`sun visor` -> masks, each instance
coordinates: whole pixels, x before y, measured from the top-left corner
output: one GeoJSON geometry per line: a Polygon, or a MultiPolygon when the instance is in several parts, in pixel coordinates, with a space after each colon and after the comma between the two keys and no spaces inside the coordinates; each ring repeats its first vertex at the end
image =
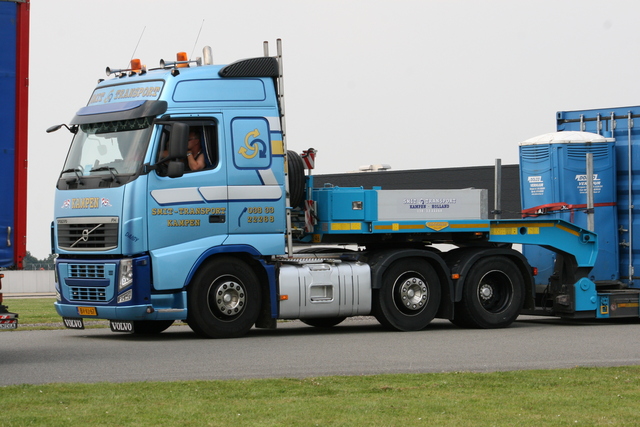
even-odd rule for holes
{"type": "Polygon", "coordinates": [[[163,114],[167,109],[168,105],[166,101],[135,100],[137,101],[129,101],[87,106],[80,109],[70,123],[73,125],[134,119],[145,117],[154,117],[163,114]]]}

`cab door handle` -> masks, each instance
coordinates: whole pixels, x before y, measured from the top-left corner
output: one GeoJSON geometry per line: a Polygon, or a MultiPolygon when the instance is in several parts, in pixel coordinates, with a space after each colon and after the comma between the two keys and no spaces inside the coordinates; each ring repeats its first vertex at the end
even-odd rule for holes
{"type": "Polygon", "coordinates": [[[225,223],[226,220],[225,215],[210,215],[209,218],[209,223],[225,223]]]}

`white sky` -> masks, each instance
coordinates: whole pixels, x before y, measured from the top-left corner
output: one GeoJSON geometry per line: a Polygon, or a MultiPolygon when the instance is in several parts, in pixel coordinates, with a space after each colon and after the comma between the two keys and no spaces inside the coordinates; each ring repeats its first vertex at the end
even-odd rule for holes
{"type": "Polygon", "coordinates": [[[555,111],[637,105],[640,100],[638,45],[640,2],[629,0],[532,0],[251,0],[173,0],[31,0],[28,249],[36,258],[48,257],[55,185],[71,139],[69,132],[44,133],[48,126],[69,121],[80,107],[85,105],[98,78],[105,78],[104,68],[126,68],[143,31],[135,56],[150,67],[156,67],[160,59],[173,60],[179,50],[201,57],[204,45],[212,46],[216,64],[262,55],[262,41],[268,40],[275,55],[275,39],[283,38],[288,147],[299,152],[312,146],[318,150],[315,174],[355,171],[360,165],[386,163],[395,170],[484,165],[493,165],[497,157],[505,164],[518,163],[518,143],[528,138],[555,130],[555,111]]]}

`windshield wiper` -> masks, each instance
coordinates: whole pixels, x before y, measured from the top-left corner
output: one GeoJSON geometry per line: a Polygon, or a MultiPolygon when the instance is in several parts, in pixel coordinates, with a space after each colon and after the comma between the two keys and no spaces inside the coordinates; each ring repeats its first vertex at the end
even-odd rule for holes
{"type": "Polygon", "coordinates": [[[112,182],[113,180],[116,184],[120,184],[120,183],[116,175],[118,172],[116,168],[109,166],[104,166],[94,169],[92,169],[91,172],[109,171],[112,177],[112,182]]]}
{"type": "Polygon", "coordinates": [[[76,176],[76,184],[81,185],[83,185],[80,174],[84,174],[84,170],[82,167],[78,166],[78,167],[67,169],[62,171],[60,175],[61,176],[66,173],[70,173],[73,172],[76,176]]]}

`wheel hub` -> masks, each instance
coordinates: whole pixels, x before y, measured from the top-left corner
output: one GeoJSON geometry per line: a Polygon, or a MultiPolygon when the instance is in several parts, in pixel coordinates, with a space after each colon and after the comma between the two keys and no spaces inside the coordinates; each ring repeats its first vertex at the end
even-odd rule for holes
{"type": "Polygon", "coordinates": [[[215,292],[215,300],[218,310],[222,313],[228,316],[232,316],[238,314],[243,308],[246,302],[246,295],[242,287],[238,283],[231,281],[225,281],[218,286],[215,292]]]}
{"type": "Polygon", "coordinates": [[[479,291],[480,298],[484,300],[488,300],[492,298],[494,293],[493,287],[488,284],[484,284],[480,286],[479,291]]]}
{"type": "Polygon", "coordinates": [[[484,274],[479,283],[478,292],[478,298],[484,310],[490,313],[499,313],[506,309],[510,304],[513,298],[514,288],[510,278],[507,274],[500,270],[491,270],[484,274]]]}
{"type": "Polygon", "coordinates": [[[412,311],[421,310],[427,302],[427,288],[424,282],[419,278],[414,277],[404,281],[400,289],[400,296],[403,306],[412,311]]]}

